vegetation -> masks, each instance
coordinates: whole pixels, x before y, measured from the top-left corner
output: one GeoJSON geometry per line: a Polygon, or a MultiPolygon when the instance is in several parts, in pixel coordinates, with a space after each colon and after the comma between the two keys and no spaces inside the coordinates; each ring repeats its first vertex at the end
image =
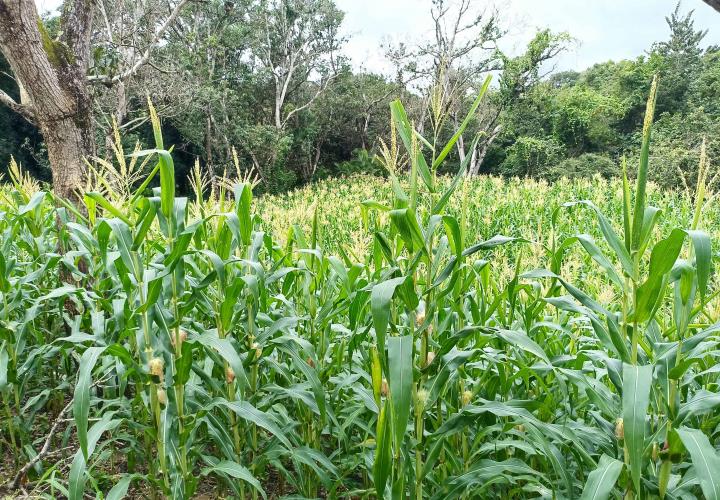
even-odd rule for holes
{"type": "Polygon", "coordinates": [[[469,154],[449,179],[438,175],[488,89],[488,80],[451,141],[439,143],[437,127],[426,138],[413,128],[400,101],[391,103],[392,129],[381,159],[389,179],[363,183],[362,197],[375,186],[380,196],[360,200],[360,219],[349,217],[351,197],[339,187],[330,194],[318,188],[318,198],[342,214],[334,226],[324,227],[322,205],[287,211],[290,225],[268,207],[294,204],[303,194],[261,199],[268,223],[254,210],[252,185],[237,162],[238,179],[210,179],[197,164],[191,175],[194,200],[176,196],[175,165],[152,107],[155,148],[126,155],[118,135],[113,144],[115,159],[96,170],[80,207],[45,192],[15,164],[11,169],[12,186],[0,190],[0,295],[0,389],[5,417],[0,421],[6,489],[47,497],[122,496],[188,498],[196,494],[245,498],[469,498],[486,497],[641,498],[720,497],[714,472],[718,467],[717,360],[719,297],[712,271],[712,220],[707,217],[708,160],[704,149],[692,202],[682,194],[658,192],[648,185],[651,131],[656,100],[656,82],[650,90],[636,175],[632,187],[623,163],[621,182],[564,180],[551,187],[542,181],[464,180],[469,154]]]}
{"type": "MultiPolygon", "coordinates": [[[[357,162],[358,157],[381,155],[381,139],[390,134],[386,118],[387,103],[399,97],[405,104],[409,119],[422,131],[436,129],[440,143],[449,140],[490,71],[500,75],[449,155],[449,166],[471,155],[469,173],[556,179],[562,174],[577,176],[618,176],[622,155],[637,163],[645,100],[653,74],[659,74],[662,82],[651,178],[664,187],[695,186],[699,148],[705,135],[711,158],[719,156],[720,118],[720,51],[704,43],[705,32],[694,27],[692,12],[684,13],[679,6],[667,17],[669,34],[636,59],[601,63],[582,71],[546,72],[572,41],[569,34],[541,31],[516,53],[503,53],[495,47],[506,46],[508,27],[502,22],[503,13],[467,0],[433,1],[430,14],[436,29],[420,44],[385,48],[394,74],[381,76],[352,66],[343,54],[345,39],[340,35],[344,15],[331,0],[253,0],[227,1],[150,0],[138,8],[136,2],[65,0],[67,8],[95,11],[96,27],[83,25],[90,41],[86,54],[67,55],[71,60],[86,61],[87,85],[81,89],[85,112],[93,112],[82,135],[87,137],[68,164],[84,170],[80,157],[109,159],[115,122],[127,145],[153,140],[145,109],[146,95],[150,95],[165,118],[163,132],[174,148],[179,194],[190,195],[191,187],[185,181],[197,157],[217,176],[234,169],[233,146],[243,170],[253,169],[261,178],[255,192],[283,192],[314,180],[354,173],[378,173],[375,162],[357,162]],[[432,123],[444,115],[443,124],[432,123]]],[[[36,177],[49,181],[53,145],[31,112],[41,101],[25,81],[23,98],[21,62],[8,66],[0,56],[0,119],[0,169],[5,169],[11,155],[36,177]]],[[[63,25],[77,18],[69,15],[42,20],[44,38],[67,47],[67,35],[80,29],[63,25]]],[[[59,140],[55,149],[69,148],[71,141],[59,140]]],[[[12,63],[8,46],[2,49],[12,63]]],[[[64,110],[63,118],[77,110],[64,110]]]]}
{"type": "Polygon", "coordinates": [[[540,30],[518,54],[496,48],[507,34],[498,10],[476,10],[473,0],[432,0],[433,35],[416,46],[388,47],[397,74],[392,80],[352,68],[342,56],[341,13],[332,0],[149,0],[145,2],[65,0],[61,15],[40,20],[33,0],[0,1],[0,155],[11,153],[0,181],[0,495],[40,498],[339,498],[444,499],[449,498],[720,499],[720,393],[719,389],[720,291],[713,267],[720,228],[712,161],[720,152],[720,49],[701,46],[705,35],[679,7],[667,19],[671,35],[636,60],[603,63],[580,72],[542,73],[571,40],[569,34],[540,30]]]}

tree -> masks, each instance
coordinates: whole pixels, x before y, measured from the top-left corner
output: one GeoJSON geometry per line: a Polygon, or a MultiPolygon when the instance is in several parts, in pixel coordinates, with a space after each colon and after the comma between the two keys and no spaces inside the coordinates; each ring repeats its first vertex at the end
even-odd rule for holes
{"type": "Polygon", "coordinates": [[[140,4],[134,0],[118,0],[113,2],[101,1],[96,3],[98,20],[97,27],[92,33],[92,63],[89,69],[88,79],[93,85],[93,96],[102,115],[97,123],[105,129],[106,143],[112,140],[113,132],[112,120],[122,132],[137,127],[149,118],[146,112],[146,96],[151,95],[160,113],[167,119],[176,106],[164,106],[168,95],[173,103],[191,101],[193,96],[187,94],[195,89],[183,78],[178,78],[177,66],[171,66],[169,71],[158,68],[169,65],[159,62],[159,45],[164,44],[172,27],[178,27],[179,16],[189,0],[175,0],[174,4],[164,0],[146,0],[140,4]],[[132,110],[131,104],[136,97],[143,115],[125,123],[132,110]]]}
{"type": "Polygon", "coordinates": [[[433,0],[430,14],[433,21],[433,36],[429,41],[410,49],[402,45],[387,53],[398,65],[401,78],[410,73],[408,80],[422,83],[430,76],[423,89],[423,99],[417,120],[419,132],[424,133],[425,121],[429,120],[435,140],[452,130],[457,129],[487,74],[496,71],[501,72],[499,92],[477,114],[473,124],[457,139],[456,148],[460,162],[470,155],[467,174],[477,175],[490,147],[501,131],[498,120],[504,110],[544,77],[539,71],[542,65],[563,50],[569,37],[564,34],[556,35],[547,30],[538,32],[522,55],[515,57],[504,54],[497,45],[507,32],[501,25],[499,12],[493,8],[476,8],[477,3],[470,0],[451,2],[447,0],[433,0]],[[465,138],[479,134],[483,137],[477,142],[465,138]]]}
{"type": "Polygon", "coordinates": [[[250,7],[248,13],[252,35],[251,40],[253,53],[263,70],[271,77],[274,87],[274,101],[273,114],[275,127],[282,131],[293,116],[310,106],[327,88],[336,75],[336,54],[344,40],[338,34],[343,15],[330,0],[259,0],[250,7]],[[311,86],[314,90],[301,102],[296,102],[288,109],[288,103],[304,88],[311,86]]]}
{"type": "Polygon", "coordinates": [[[693,77],[699,72],[702,61],[703,49],[700,44],[707,34],[707,30],[695,30],[693,15],[695,11],[691,10],[684,15],[680,13],[681,5],[679,1],[673,12],[665,18],[671,35],[668,40],[653,44],[650,61],[654,68],[654,72],[659,73],[662,83],[658,96],[659,107],[657,109],[658,115],[664,111],[673,112],[687,112],[688,94],[693,77]]]}
{"type": "MultiPolygon", "coordinates": [[[[20,89],[21,99],[17,101],[4,92],[0,92],[0,101],[27,120],[37,125],[46,144],[52,172],[54,190],[60,197],[73,199],[85,182],[84,158],[93,155],[96,149],[93,122],[92,95],[88,73],[93,60],[91,54],[91,42],[98,4],[95,0],[65,0],[60,18],[57,38],[53,39],[39,16],[33,0],[0,0],[0,49],[7,59],[20,89]]],[[[138,37],[149,41],[142,52],[133,52],[132,63],[121,72],[111,75],[93,75],[93,79],[111,85],[122,83],[149,61],[152,49],[159,43],[162,35],[187,0],[179,0],[166,21],[154,33],[158,36],[138,37]]]]}
{"type": "MultiPolygon", "coordinates": [[[[46,167],[46,162],[38,161],[42,140],[35,126],[7,107],[0,105],[0,179],[3,179],[3,172],[10,163],[11,157],[35,178],[45,181],[50,179],[49,171],[46,167]]],[[[19,88],[11,74],[11,70],[1,52],[0,55],[0,90],[8,93],[14,102],[20,100],[19,88]]]]}
{"type": "MultiPolygon", "coordinates": [[[[445,0],[433,0],[430,13],[433,23],[432,37],[414,47],[409,47],[403,44],[389,49],[387,55],[398,66],[398,80],[420,87],[422,98],[416,118],[418,130],[423,134],[428,118],[436,139],[446,126],[448,116],[455,128],[466,112],[466,102],[469,92],[476,88],[483,74],[500,69],[497,47],[497,43],[507,32],[500,26],[498,10],[491,8],[475,8],[471,0],[462,0],[458,3],[445,0]]],[[[457,141],[458,154],[463,158],[466,154],[464,136],[457,141]]]]}
{"type": "Polygon", "coordinates": [[[94,9],[92,0],[77,0],[64,6],[60,22],[62,32],[57,40],[52,40],[38,16],[33,0],[0,0],[0,49],[8,60],[20,88],[21,101],[17,102],[6,93],[0,94],[0,100],[10,108],[38,126],[45,140],[52,169],[55,191],[61,196],[69,198],[74,196],[74,190],[83,184],[85,173],[83,157],[94,152],[91,99],[86,76],[89,62],[90,38],[94,9]]]}
{"type": "Polygon", "coordinates": [[[543,78],[552,72],[552,68],[543,70],[543,65],[554,58],[566,48],[566,44],[570,39],[566,33],[555,34],[546,29],[538,32],[528,45],[525,52],[519,56],[511,57],[499,52],[502,63],[502,70],[498,92],[494,96],[494,109],[486,113],[481,130],[484,134],[484,140],[479,143],[478,151],[473,151],[473,159],[468,168],[468,175],[476,175],[480,173],[480,168],[493,142],[498,136],[503,127],[498,122],[502,113],[524,98],[543,78]]]}

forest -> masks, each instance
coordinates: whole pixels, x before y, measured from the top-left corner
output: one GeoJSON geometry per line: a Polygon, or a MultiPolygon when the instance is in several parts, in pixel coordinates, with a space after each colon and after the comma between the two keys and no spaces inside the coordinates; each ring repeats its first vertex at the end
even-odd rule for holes
{"type": "MultiPolygon", "coordinates": [[[[430,127],[433,118],[427,107],[437,80],[442,79],[442,111],[449,116],[439,131],[440,138],[449,139],[488,73],[497,75],[487,97],[450,158],[472,157],[470,173],[555,179],[561,176],[618,176],[619,159],[632,158],[639,145],[645,100],[653,74],[662,77],[653,156],[658,160],[652,179],[674,188],[693,183],[697,175],[696,156],[704,136],[712,158],[720,151],[720,50],[702,43],[707,32],[694,28],[693,13],[679,4],[667,17],[666,39],[656,41],[634,60],[607,61],[581,71],[553,71],[556,58],[575,44],[572,34],[539,31],[520,54],[505,54],[496,47],[508,33],[500,11],[491,7],[476,10],[468,0],[460,5],[437,1],[427,14],[440,29],[424,45],[385,47],[396,73],[392,78],[354,68],[343,54],[342,13],[331,0],[286,2],[212,1],[174,5],[158,0],[129,12],[121,2],[103,8],[103,28],[92,31],[89,62],[93,144],[88,158],[109,159],[115,126],[128,147],[152,138],[146,106],[149,95],[163,120],[163,132],[174,148],[181,192],[190,192],[184,180],[197,157],[215,176],[233,170],[233,148],[243,169],[260,177],[259,191],[281,192],[315,180],[355,173],[382,175],[383,169],[374,159],[389,131],[387,103],[401,97],[410,117],[420,130],[430,127]],[[470,137],[484,136],[470,152],[470,137]]],[[[0,107],[0,172],[6,170],[11,156],[38,179],[51,180],[47,150],[38,127],[8,106],[0,107]]],[[[21,94],[6,61],[0,58],[0,89],[17,103],[21,94]]],[[[60,17],[43,19],[49,37],[59,32],[60,17]]]]}

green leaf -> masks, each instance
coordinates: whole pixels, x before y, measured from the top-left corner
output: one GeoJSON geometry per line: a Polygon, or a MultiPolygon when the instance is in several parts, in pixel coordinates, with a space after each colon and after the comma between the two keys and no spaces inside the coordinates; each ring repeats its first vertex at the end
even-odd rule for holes
{"type": "Polygon", "coordinates": [[[427,255],[429,255],[425,246],[423,233],[418,223],[415,213],[409,208],[390,210],[390,217],[392,222],[396,227],[410,252],[414,252],[416,249],[420,249],[427,255]]]}
{"type": "Polygon", "coordinates": [[[720,470],[720,457],[708,438],[701,430],[682,427],[676,430],[684,445],[690,453],[693,465],[700,482],[701,487],[706,500],[720,500],[720,476],[717,474],[720,470]]]}
{"type": "Polygon", "coordinates": [[[5,341],[0,347],[0,394],[4,393],[8,385],[8,360],[9,358],[7,350],[5,346],[6,345],[5,341]]]}
{"type": "Polygon", "coordinates": [[[460,137],[464,132],[466,128],[475,114],[489,86],[492,79],[492,75],[488,75],[485,80],[476,98],[466,116],[454,134],[434,161],[432,167],[434,171],[439,167],[455,145],[460,137]]]}
{"type": "Polygon", "coordinates": [[[124,499],[127,493],[130,483],[138,476],[134,475],[123,475],[121,479],[113,486],[111,490],[107,493],[106,500],[120,500],[124,499]]]}
{"type": "Polygon", "coordinates": [[[585,234],[581,234],[576,237],[591,258],[601,266],[609,279],[621,289],[623,288],[623,282],[613,266],[607,258],[597,246],[591,236],[585,234]]]}
{"type": "Polygon", "coordinates": [[[488,240],[481,242],[469,247],[462,252],[462,256],[466,257],[483,250],[487,250],[510,243],[517,242],[526,242],[526,239],[514,237],[509,237],[501,235],[496,235],[488,240]]]}
{"type": "Polygon", "coordinates": [[[228,401],[219,397],[213,401],[210,406],[223,406],[234,412],[237,416],[258,426],[268,431],[272,434],[284,445],[290,450],[292,447],[290,442],[286,435],[277,422],[271,415],[256,408],[250,403],[246,401],[228,401]]]}
{"type": "Polygon", "coordinates": [[[551,364],[547,355],[541,347],[523,332],[501,329],[491,329],[495,334],[509,344],[514,345],[526,351],[531,353],[539,358],[549,365],[551,364]]]}
{"type": "MultiPolygon", "coordinates": [[[[174,381],[176,385],[185,385],[189,379],[193,361],[193,353],[192,353],[194,344],[190,342],[183,342],[181,345],[181,356],[176,359],[175,364],[175,368],[174,381]]],[[[169,335],[175,335],[175,331],[171,331],[169,335]]]]}
{"type": "Polygon", "coordinates": [[[712,248],[711,239],[709,235],[703,231],[695,230],[686,231],[692,242],[695,255],[695,261],[697,272],[698,290],[703,298],[705,297],[711,271],[712,261],[712,248]]]}
{"type": "Polygon", "coordinates": [[[267,496],[261,484],[252,474],[248,469],[233,461],[224,460],[210,467],[202,469],[201,473],[204,477],[211,473],[217,473],[229,476],[233,478],[242,480],[248,483],[266,499],[267,496]]]}
{"type": "Polygon", "coordinates": [[[662,211],[656,207],[648,206],[645,210],[641,235],[640,243],[638,247],[638,255],[642,256],[645,251],[653,233],[653,230],[662,211]]]}
{"type": "Polygon", "coordinates": [[[307,361],[301,356],[296,344],[297,342],[294,343],[277,341],[280,349],[289,354],[293,361],[295,368],[299,370],[306,378],[310,384],[314,397],[322,418],[324,419],[326,415],[326,407],[325,392],[317,372],[315,368],[309,365],[307,361]]]}
{"type": "Polygon", "coordinates": [[[18,215],[23,215],[30,212],[34,211],[44,200],[48,193],[43,191],[38,192],[33,194],[31,198],[27,204],[20,206],[18,211],[18,215]]]}
{"type": "Polygon", "coordinates": [[[193,340],[208,348],[214,349],[228,364],[233,371],[241,389],[243,389],[249,385],[246,373],[240,357],[230,341],[227,339],[220,339],[217,335],[216,331],[212,331],[195,338],[193,340]]]}
{"type": "Polygon", "coordinates": [[[391,301],[397,287],[401,285],[406,279],[406,277],[398,277],[377,284],[373,286],[371,294],[371,307],[378,348],[381,359],[385,359],[385,341],[391,310],[391,301]]]}
{"type": "Polygon", "coordinates": [[[87,461],[88,457],[88,439],[87,432],[90,398],[90,388],[92,384],[91,375],[94,367],[99,357],[105,349],[105,347],[90,347],[84,352],[80,362],[78,381],[74,391],[73,414],[77,430],[77,436],[84,459],[87,461]]]}
{"type": "MultiPolygon", "coordinates": [[[[689,417],[699,415],[705,414],[709,412],[720,405],[720,394],[704,390],[700,390],[692,396],[689,401],[681,404],[675,426],[682,422],[689,417]]],[[[670,373],[671,378],[678,378],[676,377],[672,377],[672,372],[670,373]]]]}
{"type": "Polygon", "coordinates": [[[146,236],[156,217],[157,209],[155,204],[145,199],[141,202],[144,206],[141,214],[137,220],[140,224],[135,227],[135,234],[133,241],[132,249],[137,250],[144,241],[146,236]]]}
{"type": "Polygon", "coordinates": [[[633,320],[641,323],[650,320],[665,282],[664,278],[676,262],[682,248],[686,232],[680,229],[674,229],[669,236],[655,244],[652,250],[647,280],[637,289],[637,307],[633,315],[633,320]]]}
{"type": "Polygon", "coordinates": [[[114,412],[106,412],[100,420],[93,425],[88,434],[87,456],[81,450],[76,453],[72,462],[69,474],[69,492],[68,496],[69,500],[82,500],[86,482],[87,466],[87,457],[91,456],[100,438],[104,432],[115,429],[122,421],[118,419],[112,420],[114,412]]]}
{"type": "Polygon", "coordinates": [[[628,250],[623,244],[613,227],[611,223],[598,207],[593,202],[586,200],[581,201],[565,203],[563,207],[572,207],[578,205],[583,205],[592,209],[595,213],[603,236],[613,251],[621,266],[626,275],[635,279],[635,273],[632,259],[628,250]]]}
{"type": "Polygon", "coordinates": [[[396,450],[400,448],[407,426],[409,416],[412,393],[413,371],[413,362],[412,358],[413,346],[413,335],[408,335],[400,337],[389,337],[388,342],[389,384],[393,418],[393,424],[396,450]]]}
{"type": "Polygon", "coordinates": [[[251,208],[252,204],[252,186],[247,183],[240,183],[234,187],[234,192],[236,203],[236,212],[238,217],[242,242],[245,245],[250,245],[252,230],[253,229],[251,208]]]}
{"type": "Polygon", "coordinates": [[[489,498],[495,496],[491,494],[483,494],[489,489],[492,494],[492,485],[496,483],[513,483],[518,476],[533,482],[537,472],[519,459],[510,459],[502,462],[486,459],[481,459],[474,464],[465,472],[457,476],[451,477],[443,481],[442,487],[432,496],[430,500],[449,500],[463,497],[463,493],[469,490],[470,494],[468,498],[489,498]]]}
{"type": "Polygon", "coordinates": [[[411,158],[412,163],[417,169],[423,181],[430,190],[434,192],[434,183],[432,175],[424,157],[420,146],[418,144],[414,149],[412,136],[421,137],[413,128],[408,118],[405,110],[400,100],[396,100],[390,103],[391,115],[397,126],[397,131],[411,158]]]}
{"type": "Polygon", "coordinates": [[[108,212],[114,216],[120,219],[127,224],[131,226],[131,221],[127,218],[123,212],[118,209],[107,200],[101,193],[95,192],[88,192],[84,195],[86,199],[90,199],[98,204],[108,212]]]}
{"type": "Polygon", "coordinates": [[[625,444],[627,448],[630,466],[630,470],[636,493],[640,492],[640,482],[643,460],[643,454],[645,447],[646,417],[652,380],[653,367],[649,365],[642,366],[623,363],[623,392],[622,396],[623,406],[623,419],[625,444]]]}
{"type": "Polygon", "coordinates": [[[175,172],[173,159],[169,151],[160,148],[154,149],[143,150],[133,153],[131,156],[141,157],[153,154],[158,154],[159,160],[161,212],[169,222],[172,218],[175,201],[175,172]]]}
{"type": "MultiPolygon", "coordinates": [[[[467,168],[473,156],[472,154],[467,154],[464,159],[460,164],[459,168],[455,175],[450,185],[435,204],[432,209],[432,214],[439,214],[448,203],[452,194],[453,194],[462,180],[466,178],[466,174],[467,168]]],[[[469,151],[474,151],[480,139],[480,134],[474,138],[469,151]]]]}
{"type": "Polygon", "coordinates": [[[373,477],[377,498],[381,500],[384,498],[386,484],[392,469],[392,461],[391,444],[392,440],[389,411],[389,403],[387,400],[382,407],[377,421],[376,434],[376,443],[375,456],[373,466],[373,477]]]}
{"type": "Polygon", "coordinates": [[[457,219],[448,215],[444,215],[442,219],[450,246],[457,259],[460,259],[463,249],[463,243],[461,230],[457,219]]]}
{"type": "Polygon", "coordinates": [[[614,486],[623,467],[623,463],[618,460],[603,454],[600,458],[597,468],[589,474],[582,492],[581,500],[604,500],[608,498],[614,486]]]}

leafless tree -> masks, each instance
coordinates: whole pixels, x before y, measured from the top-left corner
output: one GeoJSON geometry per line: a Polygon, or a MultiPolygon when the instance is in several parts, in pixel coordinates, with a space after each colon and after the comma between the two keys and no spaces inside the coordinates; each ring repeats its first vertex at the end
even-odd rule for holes
{"type": "Polygon", "coordinates": [[[259,0],[249,10],[249,19],[253,29],[253,51],[260,63],[271,76],[275,86],[274,103],[274,126],[281,131],[293,116],[312,105],[336,76],[336,54],[344,40],[338,33],[343,14],[328,0],[259,0]],[[287,104],[291,95],[307,84],[311,78],[315,78],[314,90],[304,102],[295,104],[289,110],[287,104]]]}
{"type": "Polygon", "coordinates": [[[423,93],[423,99],[416,125],[422,134],[428,120],[436,139],[448,123],[457,129],[467,112],[468,98],[476,94],[485,76],[493,71],[501,74],[500,92],[498,98],[487,100],[477,115],[477,126],[470,129],[475,134],[480,133],[483,139],[479,141],[467,140],[464,133],[455,143],[460,161],[471,155],[467,172],[471,175],[478,173],[489,147],[502,131],[498,121],[503,109],[538,80],[539,67],[564,49],[565,35],[553,35],[548,31],[539,32],[522,55],[515,58],[509,57],[499,49],[498,43],[508,32],[502,25],[500,12],[493,6],[469,0],[433,0],[430,14],[433,21],[433,37],[411,49],[402,45],[391,50],[388,55],[398,65],[400,74],[410,74],[402,79],[418,81],[423,93]]]}

